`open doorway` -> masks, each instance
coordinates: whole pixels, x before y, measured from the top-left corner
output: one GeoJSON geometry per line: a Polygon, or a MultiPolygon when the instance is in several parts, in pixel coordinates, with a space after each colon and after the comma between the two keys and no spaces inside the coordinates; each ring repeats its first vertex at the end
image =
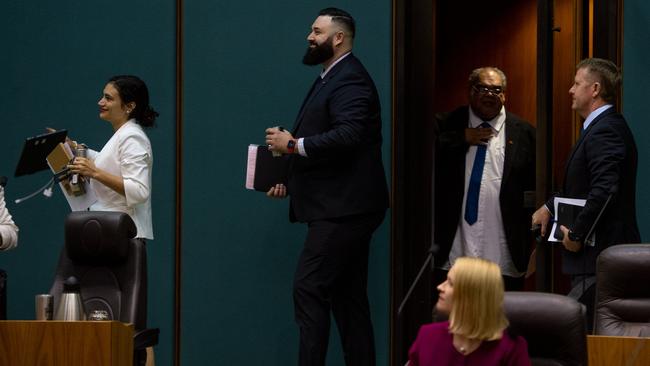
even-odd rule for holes
{"type": "MultiPolygon", "coordinates": [[[[577,136],[578,117],[571,111],[568,91],[573,81],[574,67],[580,59],[590,56],[609,58],[620,64],[620,37],[611,36],[620,33],[620,0],[504,0],[495,2],[394,0],[393,95],[391,277],[391,365],[401,365],[420,325],[431,321],[431,312],[437,295],[430,270],[426,270],[404,307],[401,315],[397,317],[397,309],[424,262],[432,242],[434,206],[432,193],[433,149],[435,140],[433,122],[435,113],[452,110],[459,105],[467,104],[467,77],[472,69],[482,66],[497,66],[506,73],[508,80],[506,108],[537,127],[537,205],[561,185],[565,160],[577,136]]],[[[555,253],[546,245],[538,252],[536,276],[526,283],[529,290],[563,292],[563,281],[555,253]]]]}

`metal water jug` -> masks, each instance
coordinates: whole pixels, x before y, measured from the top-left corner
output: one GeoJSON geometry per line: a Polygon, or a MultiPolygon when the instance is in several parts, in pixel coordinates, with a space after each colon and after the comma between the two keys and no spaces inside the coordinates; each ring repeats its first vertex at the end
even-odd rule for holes
{"type": "Polygon", "coordinates": [[[86,320],[86,315],[83,306],[83,304],[80,293],[80,285],[77,279],[73,275],[64,281],[64,286],[55,315],[55,320],[72,321],[86,320]]]}

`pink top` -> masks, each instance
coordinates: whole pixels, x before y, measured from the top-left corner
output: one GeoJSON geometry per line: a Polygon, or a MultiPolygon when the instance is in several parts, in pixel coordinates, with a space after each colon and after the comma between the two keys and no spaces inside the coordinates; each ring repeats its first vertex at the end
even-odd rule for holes
{"type": "Polygon", "coordinates": [[[527,349],[527,342],[520,336],[514,337],[505,332],[500,340],[484,341],[474,352],[464,356],[453,347],[453,336],[449,331],[449,321],[422,325],[417,337],[409,351],[409,366],[464,365],[499,366],[499,365],[526,366],[531,365],[527,349]]]}

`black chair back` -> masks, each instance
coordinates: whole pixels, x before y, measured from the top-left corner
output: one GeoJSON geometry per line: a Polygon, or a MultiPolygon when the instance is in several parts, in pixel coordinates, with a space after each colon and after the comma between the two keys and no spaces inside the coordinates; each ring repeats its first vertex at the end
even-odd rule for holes
{"type": "Polygon", "coordinates": [[[82,301],[87,315],[97,309],[108,312],[108,319],[134,324],[135,329],[134,342],[134,365],[144,364],[146,360],[145,348],[158,344],[158,329],[147,329],[147,265],[145,242],[134,238],[137,232],[135,224],[128,214],[117,212],[81,211],[70,213],[65,221],[65,244],[61,252],[53,284],[50,291],[54,298],[55,315],[65,280],[73,275],[79,281],[82,301]]]}
{"type": "Polygon", "coordinates": [[[598,335],[619,336],[650,337],[650,244],[623,244],[609,247],[600,254],[597,261],[597,272],[595,312],[594,321],[594,333],[598,335]]]}
{"type": "Polygon", "coordinates": [[[549,365],[562,365],[566,366],[575,365],[587,365],[586,313],[584,305],[568,297],[555,294],[536,292],[505,292],[504,310],[513,332],[525,338],[528,344],[528,349],[532,364],[536,366],[549,365]]]}

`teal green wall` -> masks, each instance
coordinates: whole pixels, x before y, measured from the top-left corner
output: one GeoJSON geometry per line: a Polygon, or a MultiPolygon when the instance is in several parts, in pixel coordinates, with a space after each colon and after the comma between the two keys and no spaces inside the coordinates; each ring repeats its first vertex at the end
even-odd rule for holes
{"type": "MultiPolygon", "coordinates": [[[[264,143],[264,128],[276,125],[291,127],[304,97],[319,69],[303,66],[300,61],[307,46],[306,35],[320,8],[331,5],[343,7],[356,17],[358,24],[355,52],[362,60],[377,83],[383,108],[386,166],[390,167],[390,2],[365,1],[325,3],[312,1],[185,2],[184,122],[183,139],[184,166],[183,261],[182,364],[246,364],[293,365],[297,360],[298,331],[293,319],[292,277],[305,234],[304,225],[288,223],[288,201],[269,200],[264,194],[244,190],[246,155],[248,143],[264,143]]],[[[372,243],[369,286],[380,366],[388,363],[388,331],[389,269],[387,219],[372,243]]],[[[333,324],[328,364],[341,365],[343,361],[336,329],[333,324]]]]}
{"type": "MultiPolygon", "coordinates": [[[[270,201],[261,194],[243,190],[246,145],[263,142],[263,128],[275,124],[291,125],[304,95],[318,70],[300,65],[308,29],[318,9],[332,4],[349,10],[358,19],[357,55],[362,59],[377,83],[383,105],[385,166],[390,167],[390,2],[342,1],[331,3],[292,1],[215,2],[206,0],[185,2],[185,36],[183,161],[182,342],[181,364],[253,364],[282,365],[296,363],[297,333],[292,314],[291,285],[296,258],[302,246],[305,227],[287,223],[287,201],[270,201]]],[[[157,365],[172,365],[173,299],[175,155],[175,1],[150,2],[119,0],[101,5],[87,2],[1,2],[0,7],[0,71],[4,79],[0,91],[0,121],[2,125],[0,174],[12,176],[25,137],[40,133],[45,126],[69,129],[74,138],[100,148],[110,135],[110,126],[98,119],[96,103],[106,79],[115,73],[137,73],[149,84],[153,105],[162,113],[157,127],[149,132],[155,150],[153,203],[155,239],[148,244],[150,282],[149,324],[161,328],[161,341],[156,350],[157,365]]],[[[59,192],[51,198],[38,197],[16,206],[12,201],[40,187],[49,178],[45,172],[10,180],[7,189],[8,205],[21,229],[19,248],[0,254],[0,266],[9,272],[9,319],[33,319],[33,295],[48,291],[63,238],[62,223],[68,209],[59,192]]],[[[650,169],[648,164],[650,131],[644,97],[649,84],[650,5],[642,0],[626,0],[623,57],[624,84],[623,111],[635,134],[639,150],[637,207],[642,236],[647,238],[650,218],[645,208],[650,207],[650,169]]],[[[388,217],[373,239],[369,289],[376,332],[379,365],[388,365],[388,254],[389,238],[388,217]]],[[[333,325],[329,365],[341,364],[340,345],[333,325]]]]}
{"type": "Polygon", "coordinates": [[[623,113],[634,134],[638,150],[639,160],[639,167],[637,179],[637,207],[638,223],[640,228],[642,240],[647,241],[650,235],[650,192],[647,188],[650,184],[650,125],[648,121],[649,115],[647,94],[650,83],[650,74],[649,70],[650,64],[650,33],[647,28],[650,23],[650,3],[645,0],[624,0],[624,7],[623,75],[623,113]]]}
{"type": "MultiPolygon", "coordinates": [[[[183,172],[183,211],[181,361],[183,365],[261,364],[276,365],[295,364],[298,338],[292,312],[291,289],[293,272],[305,233],[304,226],[288,224],[287,201],[269,201],[264,195],[243,189],[247,144],[263,142],[263,128],[279,123],[290,128],[307,89],[319,70],[302,66],[300,61],[306,46],[306,34],[319,9],[330,5],[344,7],[358,19],[357,53],[375,79],[383,103],[385,166],[390,167],[390,2],[344,1],[329,3],[310,1],[243,2],[185,1],[183,172]]],[[[49,179],[47,172],[13,179],[12,175],[25,137],[41,133],[45,126],[69,129],[72,137],[99,149],[111,135],[110,126],[98,118],[96,103],[107,78],[120,72],[140,75],[149,86],[153,104],[161,114],[157,128],[149,131],[154,150],[153,207],[155,239],[148,243],[149,267],[149,325],[161,328],[161,343],[156,349],[156,365],[173,365],[173,297],[175,213],[175,5],[173,0],[155,2],[117,0],[111,3],[33,1],[0,3],[0,71],[4,79],[0,87],[0,120],[2,124],[0,174],[10,176],[7,192],[8,206],[21,230],[19,248],[0,254],[0,267],[9,272],[8,307],[9,319],[33,319],[33,295],[48,291],[63,239],[62,221],[69,210],[59,191],[51,198],[38,197],[16,206],[12,201],[35,190],[49,179]]],[[[372,245],[369,286],[379,365],[388,364],[389,236],[387,216],[372,245]]],[[[340,365],[342,360],[336,329],[333,325],[329,365],[340,365]]]]}
{"type": "Polygon", "coordinates": [[[2,130],[0,137],[0,175],[10,176],[6,194],[9,208],[20,228],[18,249],[0,254],[0,267],[8,272],[8,315],[10,319],[34,319],[34,294],[49,291],[58,257],[63,241],[63,220],[69,209],[59,190],[50,200],[40,196],[17,205],[12,201],[33,191],[50,179],[46,172],[13,179],[13,173],[25,138],[44,132],[44,126],[68,129],[73,138],[100,149],[112,133],[110,125],[98,118],[97,102],[107,79],[114,74],[132,73],[141,76],[150,88],[151,102],[160,112],[159,126],[149,132],[154,151],[153,200],[155,240],[148,242],[149,270],[149,324],[161,328],[161,339],[156,355],[160,365],[171,365],[172,349],[174,203],[175,79],[175,1],[159,1],[154,9],[146,0],[118,0],[107,3],[80,1],[0,1],[0,71],[2,78],[0,85],[0,122],[2,130]]]}

